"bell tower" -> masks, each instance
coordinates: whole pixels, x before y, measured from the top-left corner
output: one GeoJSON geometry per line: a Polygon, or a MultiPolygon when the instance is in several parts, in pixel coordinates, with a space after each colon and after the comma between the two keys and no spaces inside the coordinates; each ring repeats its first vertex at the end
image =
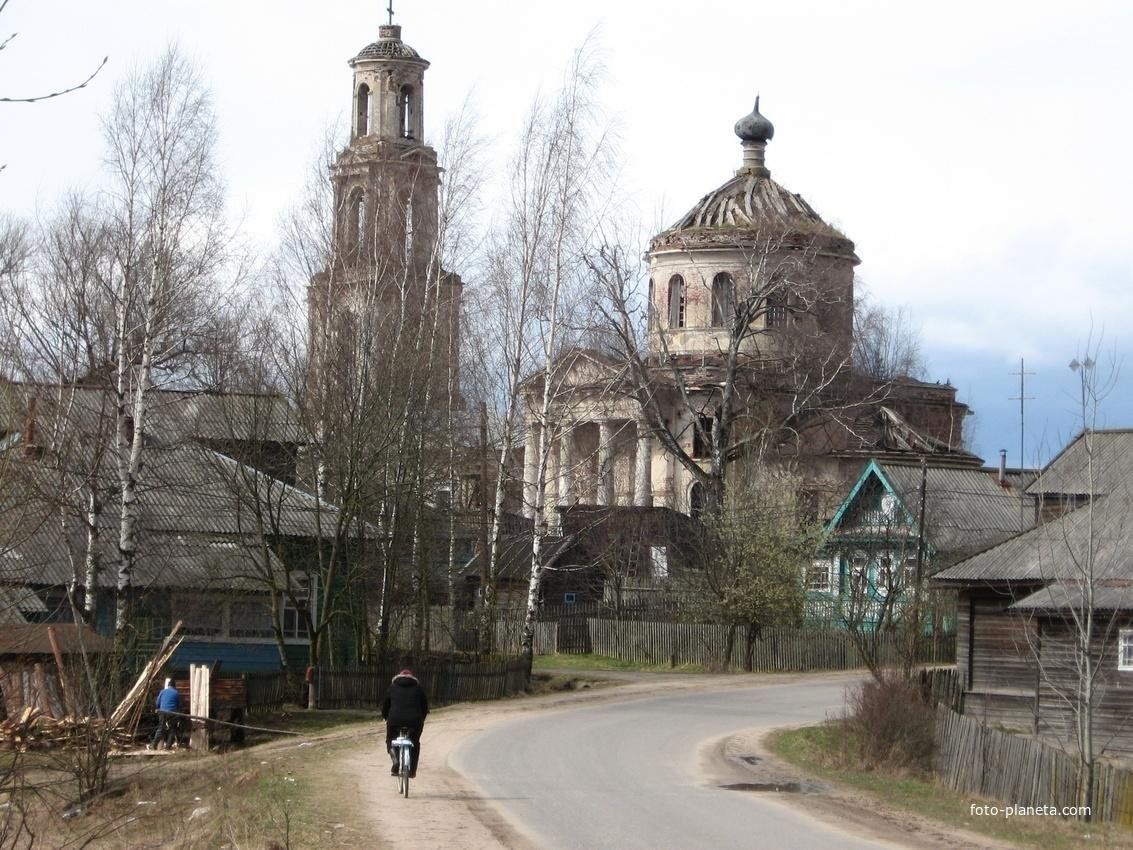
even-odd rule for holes
{"type": "Polygon", "coordinates": [[[440,174],[435,150],[424,142],[424,75],[430,64],[401,39],[401,27],[392,23],[379,26],[379,38],[366,46],[348,62],[353,71],[351,138],[331,168],[335,199],[334,259],[342,281],[350,287],[396,285],[401,292],[424,291],[439,272],[437,252],[437,202],[440,174]]]}
{"type": "Polygon", "coordinates": [[[377,40],[363,47],[348,63],[352,70],[350,139],[329,168],[335,204],[325,269],[313,277],[308,292],[312,351],[328,351],[332,338],[347,326],[365,326],[378,336],[412,337],[418,330],[437,329],[447,341],[446,355],[432,358],[434,364],[455,363],[459,325],[460,276],[442,269],[438,227],[438,202],[441,174],[436,151],[424,141],[424,75],[430,64],[401,39],[401,27],[390,22],[379,27],[377,40]]]}

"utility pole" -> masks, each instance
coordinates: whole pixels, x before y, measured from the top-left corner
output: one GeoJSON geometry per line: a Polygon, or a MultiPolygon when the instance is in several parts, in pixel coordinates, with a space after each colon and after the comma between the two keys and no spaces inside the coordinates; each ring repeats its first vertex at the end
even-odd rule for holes
{"type": "MultiPolygon", "coordinates": [[[[1019,400],[1019,429],[1020,449],[1018,465],[1021,474],[1024,467],[1025,432],[1024,428],[1025,422],[1025,400],[1034,400],[1034,397],[1025,395],[1025,379],[1027,375],[1032,375],[1036,373],[1025,371],[1025,360],[1021,357],[1019,371],[1010,374],[1019,376],[1019,395],[1015,397],[1009,397],[1009,400],[1019,400]]],[[[1025,515],[1026,501],[1020,491],[1020,531],[1024,531],[1026,527],[1026,519],[1025,515]]]]}

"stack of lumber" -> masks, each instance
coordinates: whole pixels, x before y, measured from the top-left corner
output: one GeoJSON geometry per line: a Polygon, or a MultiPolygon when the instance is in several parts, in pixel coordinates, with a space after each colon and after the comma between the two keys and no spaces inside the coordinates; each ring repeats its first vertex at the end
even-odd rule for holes
{"type": "Polygon", "coordinates": [[[85,747],[108,732],[115,747],[131,745],[139,721],[147,706],[152,683],[172,657],[182,640],[176,636],[182,625],[179,621],[163,642],[157,653],[151,657],[126,695],[114,710],[108,720],[98,717],[52,716],[52,711],[36,705],[26,706],[19,715],[0,722],[0,751],[22,751],[71,746],[85,747]]]}
{"type": "MultiPolygon", "coordinates": [[[[70,745],[87,746],[92,739],[98,740],[107,733],[107,720],[89,717],[75,718],[69,716],[59,719],[47,715],[33,707],[28,707],[15,719],[10,718],[0,722],[0,750],[21,752],[65,747],[70,745]]],[[[130,744],[131,736],[121,729],[110,729],[111,744],[117,748],[130,744]]]]}

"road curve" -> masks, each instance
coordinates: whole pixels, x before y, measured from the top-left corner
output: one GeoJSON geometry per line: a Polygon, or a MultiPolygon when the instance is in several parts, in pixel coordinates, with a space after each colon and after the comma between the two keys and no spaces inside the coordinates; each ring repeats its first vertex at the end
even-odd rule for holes
{"type": "Polygon", "coordinates": [[[465,742],[452,755],[450,763],[542,848],[589,848],[807,848],[811,850],[850,850],[899,846],[889,842],[852,835],[765,794],[721,789],[722,779],[705,760],[705,745],[744,728],[785,726],[821,720],[842,706],[845,682],[802,681],[712,692],[677,692],[672,695],[561,711],[503,723],[465,742]]]}

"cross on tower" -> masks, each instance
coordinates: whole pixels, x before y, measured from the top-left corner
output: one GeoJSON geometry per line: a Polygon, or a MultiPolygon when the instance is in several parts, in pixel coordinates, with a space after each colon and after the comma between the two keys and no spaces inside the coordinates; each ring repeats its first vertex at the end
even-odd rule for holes
{"type": "Polygon", "coordinates": [[[389,0],[389,4],[386,11],[387,11],[389,16],[388,23],[392,26],[393,14],[393,9],[392,0],[389,0]]]}

